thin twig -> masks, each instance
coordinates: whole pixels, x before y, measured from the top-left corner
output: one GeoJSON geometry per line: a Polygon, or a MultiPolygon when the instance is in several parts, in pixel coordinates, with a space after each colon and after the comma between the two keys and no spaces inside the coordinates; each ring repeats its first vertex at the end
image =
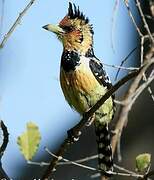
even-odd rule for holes
{"type": "MultiPolygon", "coordinates": [[[[73,162],[80,163],[86,162],[97,158],[98,158],[98,155],[95,155],[91,156],[77,160],[76,160],[73,162]]],[[[59,162],[58,165],[65,165],[66,164],[67,165],[71,163],[68,162],[59,162]]]]}
{"type": "MultiPolygon", "coordinates": [[[[131,50],[129,54],[121,61],[120,67],[124,66],[123,65],[126,61],[133,53],[137,48],[136,46],[135,48],[131,50]]],[[[119,68],[116,74],[115,79],[116,81],[118,77],[118,75],[119,73],[121,68],[119,68]]]]}
{"type": "Polygon", "coordinates": [[[101,63],[105,66],[106,66],[118,69],[126,70],[135,71],[133,70],[138,70],[140,68],[136,67],[125,67],[121,65],[120,66],[116,65],[112,65],[104,63],[101,63]]]}
{"type": "MultiPolygon", "coordinates": [[[[67,162],[73,165],[75,165],[86,169],[94,171],[99,171],[97,172],[101,171],[97,169],[92,167],[77,163],[77,161],[71,161],[62,157],[58,158],[60,157],[58,157],[46,148],[45,150],[52,156],[55,158],[60,159],[58,160],[63,160],[65,164],[67,162]]],[[[112,176],[113,175],[120,176],[124,176],[129,177],[127,176],[135,177],[139,178],[140,176],[140,178],[144,176],[142,175],[140,175],[131,171],[127,170],[127,173],[128,173],[130,174],[116,172],[110,172],[112,176]]],[[[126,170],[127,169],[122,168],[120,169],[126,172],[126,170]]],[[[120,167],[116,165],[115,164],[116,168],[120,168],[120,167]]],[[[101,172],[102,174],[102,171],[101,172]]]]}
{"type": "MultiPolygon", "coordinates": [[[[68,160],[63,162],[63,161],[58,162],[58,164],[56,165],[61,166],[66,165],[70,165],[73,163],[71,162],[79,163],[83,163],[87,162],[91,160],[97,159],[98,157],[98,155],[94,155],[84,158],[72,161],[68,160]]],[[[27,161],[27,163],[32,165],[41,166],[41,167],[44,166],[49,166],[49,163],[47,162],[41,162],[27,161]]],[[[129,174],[135,173],[135,172],[128,170],[123,167],[120,166],[116,164],[114,164],[114,167],[118,169],[119,170],[123,171],[127,173],[131,173],[129,174]]],[[[55,157],[55,156],[52,152],[52,155],[50,151],[50,154],[55,157]]],[[[61,160],[63,160],[62,158],[61,160]]]]}
{"type": "Polygon", "coordinates": [[[146,87],[147,89],[147,85],[148,87],[150,83],[154,80],[154,76],[151,76],[153,77],[149,77],[142,85],[141,84],[134,94],[134,96],[131,103],[133,104],[141,93],[143,92],[146,87]]]}
{"type": "MultiPolygon", "coordinates": [[[[71,161],[62,157],[59,157],[57,156],[53,153],[47,148],[44,149],[53,157],[56,158],[61,161],[61,160],[64,162],[59,162],[58,165],[73,165],[86,169],[93,171],[99,172],[100,170],[97,169],[92,167],[81,164],[79,163],[83,162],[88,161],[94,158],[97,158],[98,156],[99,155],[94,155],[90,157],[84,158],[79,160],[73,161],[71,161]]],[[[126,173],[114,172],[110,172],[112,176],[113,175],[119,176],[134,177],[143,177],[143,175],[140,175],[132,171],[128,170],[124,168],[114,164],[114,167],[120,170],[125,172],[126,173]]],[[[28,164],[43,166],[49,166],[49,163],[43,162],[36,162],[28,161],[27,160],[28,164]]],[[[100,177],[100,172],[99,175],[100,177]]]]}
{"type": "Polygon", "coordinates": [[[88,166],[84,165],[74,161],[71,161],[62,157],[60,158],[55,155],[55,154],[48,150],[50,149],[46,148],[44,149],[53,157],[59,159],[57,160],[62,160],[66,163],[67,162],[73,165],[81,167],[87,169],[94,171],[98,171],[98,169],[88,166]]]}
{"type": "Polygon", "coordinates": [[[20,14],[19,12],[19,16],[17,18],[14,23],[6,34],[5,34],[3,39],[0,45],[0,48],[4,47],[4,46],[8,39],[14,31],[17,26],[18,25],[19,25],[23,17],[26,13],[28,10],[32,5],[35,1],[36,0],[31,0],[24,9],[20,14]]]}
{"type": "Polygon", "coordinates": [[[131,171],[127,169],[116,164],[114,164],[114,168],[116,168],[121,171],[131,174],[136,174],[136,172],[131,171]]]}
{"type": "Polygon", "coordinates": [[[153,44],[154,44],[154,39],[151,32],[147,23],[144,15],[142,10],[141,5],[139,1],[140,0],[135,0],[137,8],[138,8],[141,18],[144,24],[144,26],[153,44]]]}
{"type": "MultiPolygon", "coordinates": [[[[98,155],[93,155],[91,156],[77,160],[73,161],[74,162],[79,163],[87,162],[91,160],[97,159],[98,157],[98,155]]],[[[130,174],[136,174],[136,173],[127,169],[116,164],[114,164],[114,167],[119,170],[130,174]]],[[[68,161],[66,162],[59,162],[58,165],[68,165],[72,164],[72,162],[72,161],[68,161]]],[[[37,165],[41,165],[37,163],[35,161],[34,164],[35,166],[35,162],[36,164],[37,165]]],[[[42,165],[42,162],[41,163],[42,165]]],[[[49,163],[48,164],[49,166],[49,163]]]]}
{"type": "MultiPolygon", "coordinates": [[[[77,160],[74,160],[73,162],[80,163],[87,162],[91,160],[97,159],[98,157],[98,155],[94,155],[92,156],[91,156],[77,160]]],[[[41,161],[43,162],[41,162],[27,161],[28,164],[39,166],[49,166],[50,163],[46,162],[41,161]]],[[[57,167],[59,165],[69,165],[73,163],[71,162],[73,161],[62,162],[61,161],[57,163],[57,167]]]]}
{"type": "Polygon", "coordinates": [[[127,94],[126,94],[124,99],[125,103],[122,107],[120,112],[119,115],[118,122],[117,122],[115,130],[118,132],[112,137],[112,148],[113,154],[114,154],[116,147],[118,141],[121,135],[123,128],[125,125],[127,121],[128,113],[130,111],[132,104],[131,104],[134,92],[135,92],[139,84],[143,77],[143,75],[149,66],[154,63],[154,58],[150,60],[149,60],[146,64],[142,69],[140,72],[135,78],[133,82],[128,90],[127,94]]]}
{"type": "MultiPolygon", "coordinates": [[[[133,173],[132,174],[126,173],[112,172],[112,175],[117,176],[130,177],[140,178],[143,179],[144,177],[144,176],[139,174],[133,173]]],[[[100,177],[100,173],[98,173],[91,176],[92,179],[99,177],[100,177]]],[[[152,173],[152,175],[153,175],[153,174],[152,173]]]]}
{"type": "Polygon", "coordinates": [[[34,165],[42,167],[45,166],[49,166],[49,163],[47,162],[42,162],[44,161],[40,162],[38,162],[34,161],[36,162],[29,160],[26,162],[31,165],[34,165]]]}
{"type": "Polygon", "coordinates": [[[140,37],[144,36],[143,35],[140,30],[137,24],[131,11],[129,5],[128,1],[124,0],[124,2],[128,11],[130,17],[135,27],[135,28],[137,31],[140,37]]]}
{"type": "Polygon", "coordinates": [[[154,94],[151,88],[152,87],[148,87],[148,91],[153,102],[154,102],[154,94]]]}
{"type": "MultiPolygon", "coordinates": [[[[60,156],[59,157],[57,156],[46,148],[44,149],[53,157],[58,159],[59,160],[63,160],[64,162],[68,162],[72,164],[73,165],[77,166],[90,170],[98,172],[100,172],[100,170],[92,167],[81,164],[73,161],[71,161],[60,156]]],[[[118,174],[116,172],[108,171],[109,172],[103,171],[101,169],[101,174],[108,175],[106,174],[111,175],[113,175],[118,174]]]]}
{"type": "MultiPolygon", "coordinates": [[[[144,55],[144,46],[145,36],[141,37],[141,53],[140,51],[141,57],[140,59],[141,63],[141,67],[143,65],[144,55]]],[[[152,91],[151,87],[148,87],[148,91],[153,101],[154,101],[154,95],[152,91]]],[[[150,54],[150,57],[147,58],[151,58],[153,53],[153,51],[152,46],[150,50],[147,54],[150,54]]],[[[147,81],[147,78],[145,74],[143,76],[143,80],[146,81],[147,81]]]]}
{"type": "Polygon", "coordinates": [[[145,15],[145,17],[153,21],[154,21],[154,17],[153,17],[149,15],[145,15]]]}

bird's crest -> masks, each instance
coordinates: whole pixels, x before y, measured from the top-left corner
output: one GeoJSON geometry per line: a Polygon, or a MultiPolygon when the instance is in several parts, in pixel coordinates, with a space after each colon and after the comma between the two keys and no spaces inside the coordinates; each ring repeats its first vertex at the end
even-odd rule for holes
{"type": "Polygon", "coordinates": [[[93,33],[92,26],[89,22],[88,18],[79,10],[79,7],[75,6],[76,5],[69,2],[68,12],[64,18],[59,22],[59,27],[63,29],[65,33],[64,32],[61,38],[63,44],[66,50],[78,50],[81,54],[87,53],[87,52],[91,47],[93,43],[93,33]]]}
{"type": "Polygon", "coordinates": [[[85,16],[79,9],[79,5],[78,7],[78,9],[74,3],[73,6],[71,2],[69,2],[68,15],[69,18],[72,19],[78,18],[79,19],[84,20],[86,24],[89,23],[89,19],[86,17],[85,16]],[[74,5],[74,9],[73,7],[74,5]]]}

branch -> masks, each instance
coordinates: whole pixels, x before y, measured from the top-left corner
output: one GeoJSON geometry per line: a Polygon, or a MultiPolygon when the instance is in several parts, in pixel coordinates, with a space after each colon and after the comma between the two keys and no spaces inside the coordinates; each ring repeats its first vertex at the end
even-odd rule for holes
{"type": "Polygon", "coordinates": [[[114,155],[115,151],[117,144],[118,140],[120,139],[123,128],[125,125],[127,121],[128,114],[130,110],[132,105],[133,105],[132,100],[134,92],[135,93],[138,86],[143,77],[143,75],[146,71],[149,66],[154,63],[154,58],[150,60],[146,64],[141,70],[134,80],[129,89],[125,97],[123,102],[124,102],[123,106],[119,114],[118,122],[117,122],[115,130],[117,133],[113,136],[111,144],[112,144],[112,149],[114,155]]]}
{"type": "Polygon", "coordinates": [[[7,130],[7,128],[1,119],[0,124],[1,128],[3,132],[3,142],[0,148],[0,157],[2,157],[5,150],[7,146],[9,140],[8,139],[9,134],[7,130]]]}
{"type": "Polygon", "coordinates": [[[132,71],[140,69],[137,67],[125,67],[121,65],[120,66],[116,65],[109,64],[103,63],[101,63],[105,66],[110,67],[117,69],[127,70],[132,71]]]}
{"type": "Polygon", "coordinates": [[[144,15],[140,4],[139,0],[135,0],[137,8],[139,12],[144,25],[144,27],[146,30],[153,44],[154,44],[154,39],[151,32],[147,23],[144,15]]]}
{"type": "MultiPolygon", "coordinates": [[[[139,35],[141,40],[140,46],[141,50],[141,60],[140,58],[141,62],[141,66],[143,63],[143,56],[145,56],[145,60],[146,59],[150,59],[150,56],[153,56],[154,52],[154,36],[151,32],[148,25],[141,7],[139,0],[135,0],[136,5],[140,15],[141,19],[143,22],[144,28],[146,29],[147,33],[146,35],[143,35],[141,31],[137,25],[137,24],[133,15],[130,9],[129,2],[126,0],[124,0],[124,2],[126,6],[130,17],[135,27],[135,28],[139,35]],[[145,54],[147,55],[144,55],[143,48],[145,38],[146,39],[147,39],[151,40],[152,44],[151,43],[151,47],[148,53],[145,54]]],[[[152,91],[151,87],[148,87],[148,91],[153,101],[154,101],[154,95],[152,91]]],[[[146,81],[146,77],[144,74],[143,79],[144,80],[146,81]]],[[[153,4],[154,3],[150,4],[153,5],[153,4]]]]}
{"type": "Polygon", "coordinates": [[[31,0],[24,9],[20,14],[19,12],[19,15],[12,26],[11,27],[9,31],[5,34],[3,39],[0,45],[0,48],[3,48],[8,39],[14,31],[17,26],[18,25],[19,25],[23,17],[26,13],[30,7],[31,7],[35,0],[31,0]]]}
{"type": "Polygon", "coordinates": [[[154,170],[149,172],[144,176],[143,180],[144,179],[147,180],[149,177],[154,176],[154,170]]]}
{"type": "MultiPolygon", "coordinates": [[[[147,59],[151,59],[153,57],[154,53],[154,46],[151,46],[149,50],[146,54],[145,56],[144,51],[144,45],[146,37],[147,36],[143,36],[141,39],[141,48],[140,52],[141,56],[140,55],[141,65],[143,65],[144,59],[144,55],[145,57],[145,61],[147,59]]],[[[150,86],[148,87],[148,91],[153,101],[154,101],[154,95],[150,86]]],[[[145,74],[143,76],[143,80],[146,81],[147,81],[147,78],[145,74]]],[[[149,35],[148,38],[149,40],[149,35]]]]}
{"type": "MultiPolygon", "coordinates": [[[[119,81],[110,89],[107,92],[91,109],[87,112],[83,114],[83,117],[79,123],[71,129],[71,131],[74,137],[78,137],[79,135],[80,130],[83,128],[89,118],[94,114],[97,109],[99,109],[102,104],[114,93],[123,85],[131,79],[138,75],[142,69],[142,68],[137,71],[131,73],[127,75],[119,81]]],[[[53,158],[50,163],[50,164],[43,175],[41,179],[44,180],[44,179],[48,179],[51,175],[58,162],[58,160],[57,158],[53,158]]],[[[72,141],[71,140],[72,136],[68,136],[61,145],[59,149],[56,154],[57,157],[62,156],[67,148],[71,145],[72,141]]],[[[69,130],[68,132],[70,132],[69,130]]]]}
{"type": "Polygon", "coordinates": [[[140,37],[144,36],[143,35],[138,26],[131,11],[129,6],[129,2],[126,0],[124,0],[124,4],[125,4],[128,11],[128,12],[133,24],[134,24],[135,28],[137,31],[140,37]]]}
{"type": "Polygon", "coordinates": [[[9,134],[7,130],[7,128],[1,119],[0,123],[1,129],[3,132],[3,140],[2,144],[0,148],[0,179],[10,180],[8,179],[10,179],[3,169],[2,166],[1,159],[4,153],[4,152],[6,149],[8,142],[8,138],[9,134]]]}
{"type": "MultiPolygon", "coordinates": [[[[124,173],[117,173],[113,172],[112,174],[116,176],[130,177],[134,177],[138,179],[138,178],[143,179],[144,177],[144,176],[139,174],[133,173],[132,174],[126,173],[128,174],[124,173]]],[[[100,175],[99,173],[96,174],[91,176],[92,179],[93,177],[93,179],[101,176],[100,175]]],[[[145,180],[146,180],[146,179],[145,178],[145,180]]]]}
{"type": "Polygon", "coordinates": [[[45,150],[53,157],[58,159],[59,160],[63,160],[64,162],[62,163],[66,163],[74,165],[80,167],[90,170],[95,171],[100,171],[98,169],[88,166],[81,164],[80,163],[75,161],[71,161],[62,157],[58,158],[60,157],[58,157],[46,148],[45,150]]]}
{"type": "MultiPolygon", "coordinates": [[[[97,169],[92,167],[81,164],[81,162],[90,161],[88,160],[94,159],[98,157],[98,155],[96,155],[89,157],[74,161],[71,161],[62,157],[59,157],[54,154],[47,148],[44,149],[53,157],[56,158],[60,161],[63,161],[61,162],[60,162],[56,165],[73,165],[86,169],[93,171],[98,172],[97,174],[93,175],[92,174],[92,178],[94,178],[100,176],[100,170],[97,169]]],[[[114,163],[114,167],[126,173],[116,172],[110,172],[111,175],[117,176],[134,177],[139,178],[143,178],[143,175],[138,174],[132,171],[126,169],[115,164],[114,163]]],[[[49,163],[43,162],[39,162],[27,161],[29,165],[30,164],[40,166],[49,166],[49,163]]],[[[104,173],[106,173],[105,170],[104,173]]]]}
{"type": "MultiPolygon", "coordinates": [[[[145,87],[146,89],[148,85],[149,87],[150,83],[154,80],[154,75],[150,77],[141,85],[140,86],[136,91],[134,94],[134,96],[131,103],[133,104],[138,97],[145,89],[145,87]]],[[[153,94],[152,93],[152,95],[153,95],[153,94]]]]}
{"type": "MultiPolygon", "coordinates": [[[[125,59],[121,61],[120,67],[123,66],[123,65],[126,61],[134,52],[137,48],[136,46],[132,51],[131,49],[131,52],[124,58],[125,59]]],[[[115,79],[116,81],[118,77],[118,75],[119,73],[121,68],[119,68],[116,74],[115,79]]]]}

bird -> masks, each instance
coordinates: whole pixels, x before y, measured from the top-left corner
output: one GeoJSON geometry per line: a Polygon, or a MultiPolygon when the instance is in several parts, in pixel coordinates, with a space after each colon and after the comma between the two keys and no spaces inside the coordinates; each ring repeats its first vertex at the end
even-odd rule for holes
{"type": "MultiPolygon", "coordinates": [[[[94,33],[92,24],[89,23],[89,18],[85,16],[78,6],[69,2],[68,12],[64,17],[59,23],[58,25],[48,24],[42,27],[46,30],[53,32],[61,42],[63,46],[63,50],[61,58],[60,71],[60,84],[65,98],[69,105],[74,109],[81,115],[88,111],[112,86],[112,84],[107,74],[101,61],[96,57],[94,53],[93,42],[93,37],[94,33]]],[[[114,98],[114,94],[105,101],[105,103],[94,113],[93,121],[95,129],[97,145],[98,153],[98,166],[100,171],[105,172],[113,171],[113,157],[112,153],[111,140],[109,128],[109,124],[114,116],[115,111],[114,98]]]]}

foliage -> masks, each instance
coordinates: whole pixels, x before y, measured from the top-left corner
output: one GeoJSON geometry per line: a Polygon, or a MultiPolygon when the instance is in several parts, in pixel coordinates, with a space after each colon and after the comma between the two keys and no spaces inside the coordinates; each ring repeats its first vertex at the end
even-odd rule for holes
{"type": "Polygon", "coordinates": [[[138,172],[143,172],[147,170],[151,163],[151,154],[147,153],[142,153],[144,154],[139,154],[136,158],[136,168],[138,172]]]}
{"type": "Polygon", "coordinates": [[[36,125],[32,122],[28,122],[30,123],[27,123],[26,131],[21,135],[19,136],[17,140],[17,145],[18,143],[21,152],[26,160],[31,160],[34,155],[35,155],[38,149],[40,142],[41,136],[37,125],[36,125]]]}

